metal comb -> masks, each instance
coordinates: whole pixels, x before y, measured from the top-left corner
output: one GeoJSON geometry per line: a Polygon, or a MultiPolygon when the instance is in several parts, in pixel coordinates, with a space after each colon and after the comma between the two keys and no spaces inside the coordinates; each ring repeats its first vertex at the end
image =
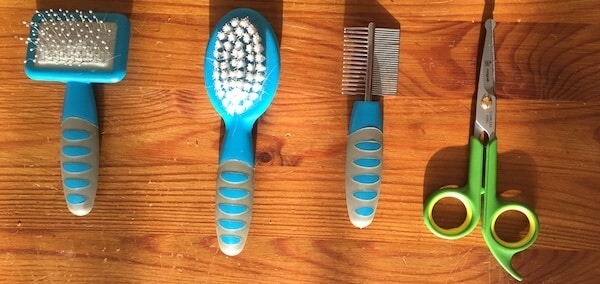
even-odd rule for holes
{"type": "Polygon", "coordinates": [[[400,33],[399,29],[381,28],[376,28],[374,23],[369,23],[368,27],[350,27],[344,29],[344,45],[342,87],[342,95],[364,95],[364,100],[355,102],[353,108],[350,121],[346,160],[346,198],[349,217],[352,224],[359,228],[363,228],[369,225],[373,220],[380,193],[383,149],[383,135],[382,110],[379,102],[373,100],[373,96],[395,95],[397,91],[399,40],[400,33]]]}

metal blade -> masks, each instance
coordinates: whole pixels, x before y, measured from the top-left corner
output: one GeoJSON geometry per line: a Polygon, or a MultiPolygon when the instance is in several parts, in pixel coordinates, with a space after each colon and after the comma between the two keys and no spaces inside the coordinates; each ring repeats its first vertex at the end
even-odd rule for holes
{"type": "Polygon", "coordinates": [[[476,108],[476,118],[474,128],[474,135],[483,138],[487,138],[487,141],[491,140],[495,138],[496,118],[495,74],[494,36],[495,21],[492,19],[488,19],[485,23],[486,33],[482,55],[479,75],[476,108]]]}

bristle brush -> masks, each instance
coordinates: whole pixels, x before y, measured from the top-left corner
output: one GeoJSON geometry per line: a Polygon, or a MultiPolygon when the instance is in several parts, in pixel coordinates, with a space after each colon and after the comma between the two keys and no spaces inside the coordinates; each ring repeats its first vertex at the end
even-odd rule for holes
{"type": "Polygon", "coordinates": [[[268,21],[259,12],[246,8],[239,8],[229,12],[216,24],[207,46],[204,64],[204,79],[209,100],[225,123],[225,133],[220,152],[217,182],[215,217],[219,247],[223,253],[232,256],[239,254],[245,246],[250,226],[253,203],[254,181],[254,152],[252,130],[255,122],[269,107],[275,95],[279,80],[280,65],[279,58],[279,48],[275,34],[268,21]]]}
{"type": "Polygon", "coordinates": [[[25,40],[28,47],[25,62],[25,74],[33,80],[62,82],[66,84],[61,123],[61,170],[64,193],[68,209],[74,214],[80,216],[88,214],[92,209],[95,199],[98,183],[99,157],[99,138],[98,119],[95,100],[91,83],[114,83],[123,79],[126,72],[130,33],[129,19],[122,14],[85,12],[77,10],[72,12],[52,9],[43,11],[37,11],[30,22],[23,23],[30,28],[29,37],[25,40]]]}

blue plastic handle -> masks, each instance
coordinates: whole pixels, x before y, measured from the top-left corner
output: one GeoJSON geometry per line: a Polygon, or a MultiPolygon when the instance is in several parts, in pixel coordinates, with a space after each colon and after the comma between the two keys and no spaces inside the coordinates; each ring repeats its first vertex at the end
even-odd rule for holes
{"type": "Polygon", "coordinates": [[[369,225],[373,220],[379,197],[381,181],[383,150],[382,113],[380,103],[372,101],[358,101],[355,102],[350,121],[348,141],[346,157],[346,197],[348,213],[351,223],[358,228],[363,228],[369,225]]]}
{"type": "Polygon", "coordinates": [[[382,131],[382,112],[380,103],[375,101],[356,101],[354,105],[351,117],[349,129],[349,134],[351,134],[362,128],[369,127],[374,127],[382,131]]]}
{"type": "Polygon", "coordinates": [[[74,117],[82,119],[98,127],[98,118],[96,104],[92,86],[90,83],[74,82],[69,82],[66,86],[66,90],[63,107],[62,117],[61,121],[65,121],[68,117],[74,117]]]}
{"type": "Polygon", "coordinates": [[[225,120],[225,133],[222,144],[221,152],[219,160],[219,165],[231,160],[237,160],[243,162],[249,166],[254,168],[254,151],[252,133],[253,124],[248,120],[246,120],[242,117],[235,117],[230,120],[225,120]]]}
{"type": "Polygon", "coordinates": [[[61,171],[64,193],[68,208],[74,214],[80,216],[88,214],[92,209],[94,202],[98,183],[99,153],[99,140],[98,119],[95,100],[91,83],[69,82],[66,88],[61,124],[61,171]]]}

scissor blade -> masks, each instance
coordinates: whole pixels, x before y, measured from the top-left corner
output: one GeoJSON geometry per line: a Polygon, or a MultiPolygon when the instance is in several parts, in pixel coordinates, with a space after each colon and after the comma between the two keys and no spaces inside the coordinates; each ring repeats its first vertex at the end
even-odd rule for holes
{"type": "Polygon", "coordinates": [[[485,21],[486,34],[479,76],[479,86],[481,92],[481,86],[490,95],[495,95],[495,65],[494,42],[494,29],[496,24],[493,19],[489,19],[485,21]]]}
{"type": "Polygon", "coordinates": [[[479,137],[483,134],[487,135],[487,141],[492,140],[495,136],[496,101],[495,92],[495,66],[494,43],[494,35],[495,21],[492,19],[488,19],[485,23],[486,32],[480,67],[478,85],[476,108],[475,130],[474,134],[479,137]]]}

